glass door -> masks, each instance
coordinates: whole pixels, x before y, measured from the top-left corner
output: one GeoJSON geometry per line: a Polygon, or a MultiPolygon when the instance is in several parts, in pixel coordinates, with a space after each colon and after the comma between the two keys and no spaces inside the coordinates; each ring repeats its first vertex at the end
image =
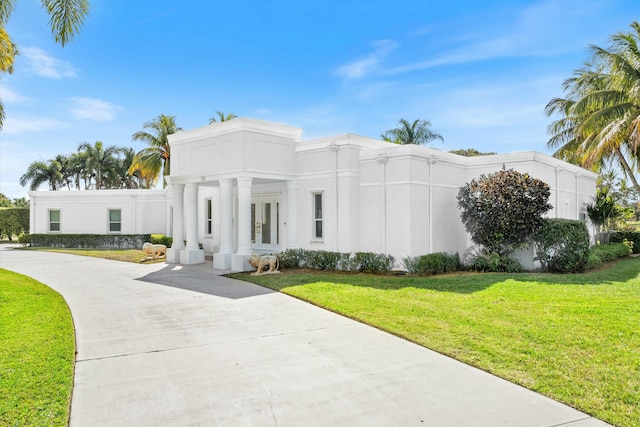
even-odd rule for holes
{"type": "Polygon", "coordinates": [[[251,205],[251,243],[253,248],[268,251],[276,251],[279,244],[279,211],[280,205],[276,195],[263,195],[253,197],[251,205]]]}

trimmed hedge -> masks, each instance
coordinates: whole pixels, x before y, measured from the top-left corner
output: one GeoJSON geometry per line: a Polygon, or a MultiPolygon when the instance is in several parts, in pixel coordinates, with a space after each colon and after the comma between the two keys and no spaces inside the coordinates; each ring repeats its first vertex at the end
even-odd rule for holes
{"type": "Polygon", "coordinates": [[[633,242],[632,250],[634,254],[640,254],[640,232],[634,231],[616,231],[609,236],[609,243],[622,243],[626,240],[629,242],[633,242]]]}
{"type": "Polygon", "coordinates": [[[536,255],[535,260],[539,260],[543,269],[550,272],[569,273],[583,271],[588,264],[590,239],[586,225],[582,221],[563,219],[544,219],[541,228],[535,233],[533,238],[536,249],[536,255]]]}
{"type": "Polygon", "coordinates": [[[88,234],[32,234],[23,236],[20,240],[21,243],[29,243],[33,247],[83,248],[105,248],[140,249],[145,242],[151,242],[151,235],[147,234],[125,235],[116,234],[110,235],[88,234]]]}
{"type": "Polygon", "coordinates": [[[590,248],[590,252],[587,267],[591,269],[599,267],[604,264],[615,260],[619,258],[627,257],[631,252],[631,250],[629,246],[623,243],[609,243],[607,244],[595,245],[590,248]]]}
{"type": "Polygon", "coordinates": [[[369,252],[343,253],[319,250],[310,250],[298,248],[296,249],[288,249],[279,253],[278,257],[283,268],[297,268],[304,267],[322,270],[336,270],[358,272],[384,273],[392,271],[395,265],[395,258],[390,255],[380,254],[369,252]]]}
{"type": "Polygon", "coordinates": [[[163,234],[152,234],[151,233],[149,242],[153,244],[163,244],[168,248],[172,246],[172,244],[173,238],[165,235],[163,234]]]}
{"type": "Polygon", "coordinates": [[[425,255],[412,257],[407,257],[403,258],[403,262],[408,272],[412,274],[423,275],[441,274],[452,271],[460,271],[463,267],[458,253],[450,254],[443,252],[438,252],[425,255]]]}

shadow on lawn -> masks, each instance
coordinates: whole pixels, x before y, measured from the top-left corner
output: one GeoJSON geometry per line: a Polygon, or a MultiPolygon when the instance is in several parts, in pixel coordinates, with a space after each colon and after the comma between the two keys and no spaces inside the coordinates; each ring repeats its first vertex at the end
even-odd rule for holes
{"type": "Polygon", "coordinates": [[[615,282],[624,282],[640,277],[640,258],[628,258],[608,265],[598,270],[579,274],[556,274],[528,272],[511,274],[507,273],[483,273],[461,272],[432,276],[400,276],[344,273],[307,270],[288,270],[279,275],[257,276],[251,276],[246,273],[233,274],[228,276],[241,280],[252,282],[278,291],[290,287],[314,283],[326,282],[348,284],[348,285],[390,290],[411,287],[434,290],[440,292],[450,292],[464,294],[469,294],[481,291],[499,283],[509,280],[514,280],[520,282],[534,282],[552,285],[606,285],[615,282]]]}

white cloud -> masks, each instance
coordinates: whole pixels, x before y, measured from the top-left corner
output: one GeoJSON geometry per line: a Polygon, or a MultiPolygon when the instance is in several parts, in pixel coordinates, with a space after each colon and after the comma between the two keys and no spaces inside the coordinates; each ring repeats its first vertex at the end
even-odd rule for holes
{"type": "Polygon", "coordinates": [[[75,97],[70,99],[72,105],[69,111],[74,118],[79,119],[85,119],[98,122],[110,121],[115,119],[116,113],[121,108],[106,101],[85,97],[75,97]]]}
{"type": "MultiPolygon", "coordinates": [[[[459,22],[457,26],[471,29],[468,33],[457,34],[454,39],[447,40],[453,47],[443,52],[437,53],[423,60],[391,68],[385,71],[384,74],[391,75],[449,65],[461,64],[499,58],[555,55],[577,50],[585,50],[587,42],[592,36],[588,34],[588,29],[581,26],[585,16],[597,14],[603,5],[599,3],[584,4],[581,0],[568,0],[564,2],[553,0],[544,0],[518,10],[502,10],[495,20],[486,20],[481,17],[475,17],[471,26],[459,22]],[[490,23],[490,27],[481,27],[483,21],[490,23]]],[[[596,42],[597,38],[591,40],[596,42]]]]}
{"type": "Polygon", "coordinates": [[[28,132],[38,132],[64,128],[68,126],[65,122],[52,118],[42,117],[41,118],[25,117],[16,118],[9,116],[7,116],[3,129],[3,133],[12,134],[18,134],[28,132]]]}
{"type": "Polygon", "coordinates": [[[1,92],[1,95],[3,103],[15,103],[13,104],[24,103],[30,101],[31,99],[17,92],[3,84],[1,92]]]}
{"type": "Polygon", "coordinates": [[[78,78],[77,69],[73,67],[71,63],[51,57],[42,49],[34,47],[25,47],[20,49],[21,55],[19,55],[25,59],[28,70],[32,73],[41,77],[59,80],[65,78],[78,78]]]}
{"type": "Polygon", "coordinates": [[[372,43],[374,47],[374,51],[366,57],[358,60],[347,65],[338,68],[336,72],[339,75],[349,79],[356,79],[361,78],[370,73],[376,70],[378,66],[391,51],[397,47],[397,45],[394,41],[388,40],[380,40],[372,43]]]}

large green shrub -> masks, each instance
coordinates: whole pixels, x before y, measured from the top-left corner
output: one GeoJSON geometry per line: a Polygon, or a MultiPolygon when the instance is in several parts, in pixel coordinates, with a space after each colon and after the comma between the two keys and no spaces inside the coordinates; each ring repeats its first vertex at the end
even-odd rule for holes
{"type": "MultiPolygon", "coordinates": [[[[483,175],[460,188],[457,197],[463,223],[473,242],[481,246],[490,258],[497,254],[502,257],[508,257],[515,249],[526,246],[530,238],[542,224],[542,215],[552,208],[548,201],[550,190],[547,184],[526,174],[511,170],[502,170],[492,174],[483,175]]],[[[509,264],[508,260],[503,262],[509,264]]]]}
{"type": "Polygon", "coordinates": [[[623,243],[625,240],[629,242],[633,242],[632,252],[635,254],[640,254],[640,232],[634,231],[616,231],[609,236],[609,242],[614,243],[623,243]]]}
{"type": "Polygon", "coordinates": [[[404,265],[408,272],[412,274],[423,275],[439,274],[447,272],[460,270],[462,266],[459,255],[458,253],[450,254],[443,252],[438,252],[425,255],[410,257],[410,256],[403,258],[404,265]]]}
{"type": "Polygon", "coordinates": [[[29,208],[0,208],[0,238],[6,237],[11,241],[14,236],[20,236],[21,234],[29,232],[29,208]]]}
{"type": "Polygon", "coordinates": [[[536,260],[539,260],[543,269],[552,272],[569,273],[583,271],[588,262],[590,238],[586,225],[580,221],[564,219],[545,219],[542,225],[534,235],[534,242],[536,250],[536,260]]]}

